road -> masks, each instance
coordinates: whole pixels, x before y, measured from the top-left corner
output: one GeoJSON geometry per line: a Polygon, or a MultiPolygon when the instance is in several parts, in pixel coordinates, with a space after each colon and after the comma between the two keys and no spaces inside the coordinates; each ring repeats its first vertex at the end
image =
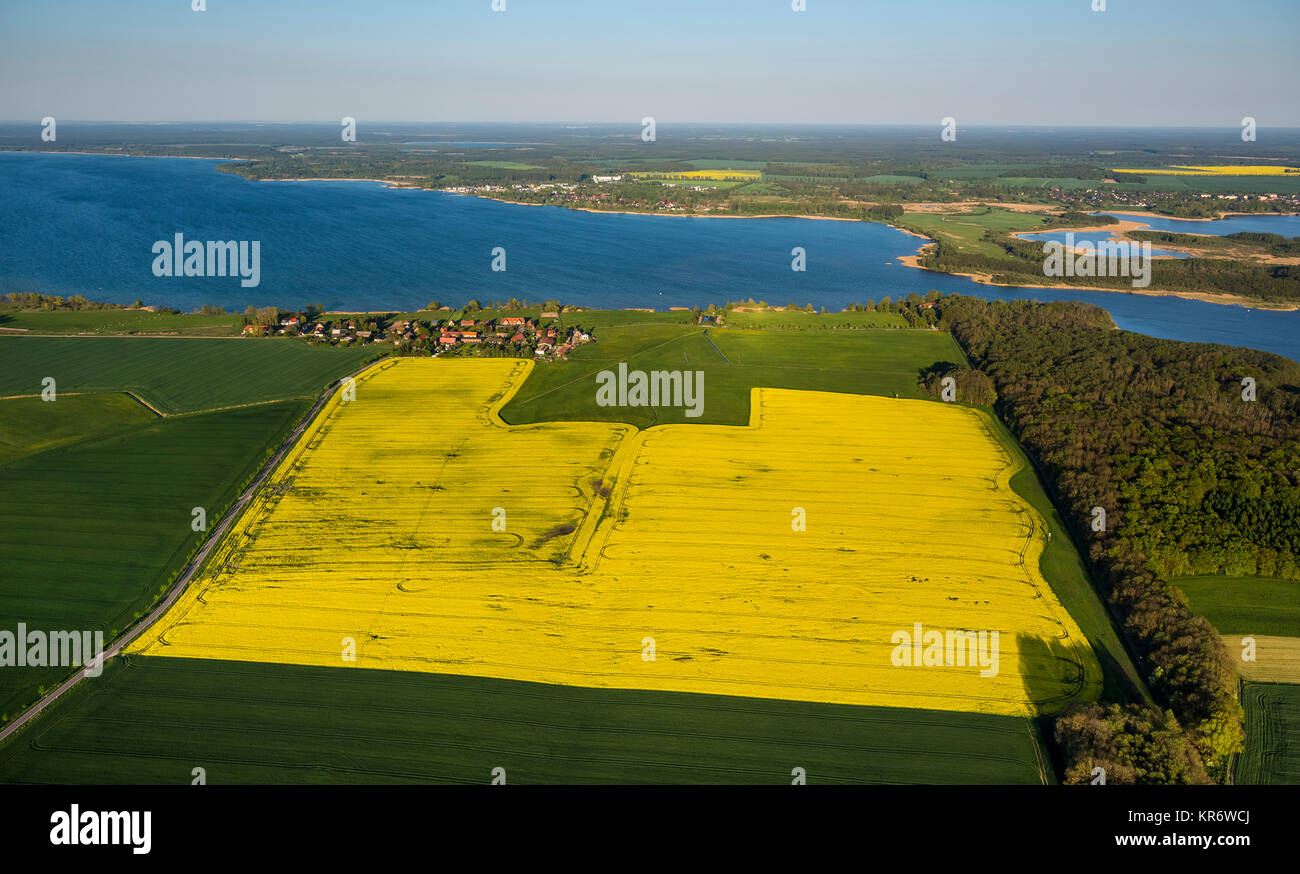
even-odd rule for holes
{"type": "MultiPolygon", "coordinates": [[[[286,439],[271,459],[266,463],[253,481],[237,500],[218,526],[212,530],[193,560],[188,564],[172,589],[158,605],[140,622],[107,648],[99,660],[100,664],[121,654],[121,651],[163,616],[188,587],[195,573],[203,564],[211,552],[265,481],[319,413],[322,407],[346,379],[351,378],[375,363],[370,362],[357,371],[333,383],[322,395],[302,421],[286,439]]],[[[82,668],[42,698],[0,732],[0,744],[42,712],[86,677],[86,669],[82,668]]]]}

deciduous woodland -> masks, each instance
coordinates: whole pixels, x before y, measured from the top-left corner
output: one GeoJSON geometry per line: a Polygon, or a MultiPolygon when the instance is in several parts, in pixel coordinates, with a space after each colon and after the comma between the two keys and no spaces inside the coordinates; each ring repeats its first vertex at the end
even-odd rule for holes
{"type": "Polygon", "coordinates": [[[942,324],[950,328],[974,365],[993,379],[1000,413],[1033,458],[1088,554],[1161,703],[1173,713],[1194,753],[1184,761],[1158,715],[1089,705],[1058,721],[1057,737],[1066,758],[1067,779],[1087,779],[1093,763],[1142,780],[1174,776],[1190,782],[1201,778],[1197,757],[1211,776],[1222,778],[1231,755],[1242,748],[1242,711],[1236,697],[1236,675],[1220,638],[1207,620],[1194,614],[1169,578],[1184,574],[1264,575],[1300,580],[1300,365],[1271,354],[1247,349],[1169,341],[1116,330],[1104,310],[1081,303],[992,302],[952,296],[940,302],[942,324]],[[1094,524],[1096,506],[1106,511],[1104,531],[1094,524]],[[1242,380],[1254,379],[1254,401],[1242,380]]]}

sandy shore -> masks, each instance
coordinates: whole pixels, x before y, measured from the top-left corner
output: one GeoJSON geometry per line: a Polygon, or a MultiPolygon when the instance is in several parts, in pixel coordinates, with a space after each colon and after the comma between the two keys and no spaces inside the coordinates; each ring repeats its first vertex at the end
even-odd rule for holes
{"type": "MultiPolygon", "coordinates": [[[[1028,235],[1047,233],[1069,232],[1076,234],[1076,242],[1099,242],[1100,240],[1087,241],[1079,239],[1079,235],[1084,234],[1104,232],[1110,236],[1125,241],[1131,241],[1127,233],[1136,230],[1147,229],[1149,225],[1139,222],[1122,220],[1114,224],[1064,228],[1052,228],[1018,232],[1011,233],[1011,237],[1030,242],[1043,242],[1027,239],[1028,235]]],[[[1078,251],[1079,247],[1075,246],[1073,250],[1078,251]]],[[[1170,256],[1153,256],[1157,257],[1172,257],[1170,256]]]]}
{"type": "Polygon", "coordinates": [[[1014,212],[1034,213],[1057,212],[1062,210],[1062,206],[1047,204],[1030,204],[981,201],[959,201],[946,203],[914,203],[898,204],[903,206],[905,212],[911,212],[915,214],[932,214],[936,211],[953,210],[967,210],[979,207],[999,208],[1014,212]]]}
{"type": "Polygon", "coordinates": [[[1233,217],[1278,216],[1300,215],[1300,213],[1280,212],[1256,212],[1252,213],[1226,212],[1220,214],[1215,218],[1200,217],[1196,218],[1184,218],[1142,211],[1122,210],[1104,210],[1104,212],[1116,215],[1123,215],[1179,221],[1194,221],[1207,222],[1220,220],[1233,217]]]}
{"type": "MultiPolygon", "coordinates": [[[[348,177],[344,178],[314,177],[306,178],[279,178],[250,180],[254,181],[277,182],[309,182],[318,181],[341,182],[375,182],[383,184],[390,188],[421,188],[421,186],[411,183],[404,183],[381,179],[348,177]]],[[[425,189],[429,191],[438,189],[425,189]]]]}

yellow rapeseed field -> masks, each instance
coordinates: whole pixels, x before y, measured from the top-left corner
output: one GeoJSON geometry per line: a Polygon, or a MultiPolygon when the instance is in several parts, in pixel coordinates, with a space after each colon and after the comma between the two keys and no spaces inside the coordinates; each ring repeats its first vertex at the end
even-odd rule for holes
{"type": "Polygon", "coordinates": [[[762,178],[762,171],[744,170],[716,169],[714,170],[703,170],[672,172],[639,172],[630,174],[636,178],[659,179],[719,181],[734,180],[741,180],[756,181],[762,178]]]}
{"type": "Polygon", "coordinates": [[[1201,175],[1224,176],[1279,176],[1300,174],[1300,168],[1278,165],[1222,166],[1204,166],[1174,165],[1170,168],[1164,169],[1138,168],[1132,169],[1115,168],[1112,172],[1148,175],[1169,175],[1190,176],[1201,175]]]}
{"type": "Polygon", "coordinates": [[[208,573],[133,649],[146,654],[452,673],[584,686],[649,689],[1010,714],[1049,712],[1071,698],[1097,697],[1101,671],[1079,630],[1038,573],[1042,521],[1007,485],[1012,463],[975,410],[931,402],[756,388],[750,427],[669,424],[638,433],[629,426],[585,422],[506,427],[495,414],[528,374],[531,361],[402,359],[366,371],[350,404],[335,400],[276,473],[266,498],[240,521],[208,573]],[[976,650],[903,645],[919,629],[924,633],[985,632],[985,668],[952,659],[976,650]],[[504,530],[493,530],[495,508],[504,510],[504,530]]]}

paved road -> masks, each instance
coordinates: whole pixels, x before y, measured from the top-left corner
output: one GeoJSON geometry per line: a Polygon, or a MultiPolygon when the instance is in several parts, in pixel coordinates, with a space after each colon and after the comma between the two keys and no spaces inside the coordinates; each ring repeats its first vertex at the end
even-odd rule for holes
{"type": "MultiPolygon", "coordinates": [[[[139,623],[109,647],[100,658],[100,664],[110,658],[120,655],[121,651],[163,616],[187,588],[195,573],[268,477],[318,414],[323,406],[348,376],[334,383],[317,401],[309,413],[287,438],[275,454],[263,467],[255,479],[241,495],[219,525],[213,529],[195,557],[186,567],[175,585],[162,601],[139,623]]],[[[86,669],[81,669],[46,695],[0,732],[0,744],[48,707],[86,677],[86,669]]],[[[376,362],[372,362],[349,376],[353,377],[376,362]]]]}

